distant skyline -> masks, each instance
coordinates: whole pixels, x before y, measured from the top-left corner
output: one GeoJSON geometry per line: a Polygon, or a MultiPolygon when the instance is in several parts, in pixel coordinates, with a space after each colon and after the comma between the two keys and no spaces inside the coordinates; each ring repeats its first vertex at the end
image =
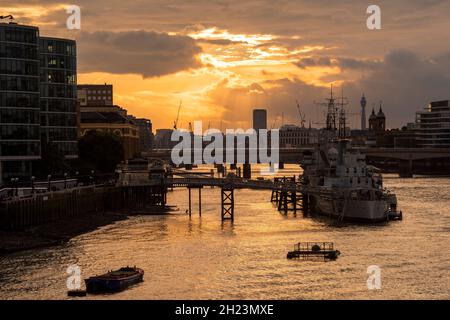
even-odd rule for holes
{"type": "Polygon", "coordinates": [[[370,3],[356,0],[344,1],[318,0],[254,0],[244,1],[206,0],[200,1],[166,0],[128,1],[108,0],[63,2],[50,0],[24,0],[16,3],[0,0],[0,15],[13,14],[17,23],[37,25],[42,35],[76,39],[78,47],[78,83],[108,83],[114,85],[115,103],[127,109],[133,115],[152,119],[155,129],[172,127],[181,99],[183,103],[179,123],[185,128],[195,120],[202,120],[214,127],[235,127],[249,128],[252,124],[252,108],[268,108],[268,127],[276,120],[279,126],[283,113],[285,123],[300,124],[295,100],[300,101],[307,122],[322,123],[325,110],[313,103],[328,96],[331,82],[338,87],[336,94],[340,94],[342,85],[350,103],[348,108],[351,127],[360,128],[359,102],[363,92],[367,99],[367,113],[371,112],[374,103],[377,111],[381,99],[389,128],[400,127],[414,120],[416,111],[422,110],[430,101],[450,99],[450,23],[448,17],[450,2],[443,0],[416,0],[376,1],[382,11],[382,30],[371,31],[366,28],[366,9],[370,3]],[[65,8],[69,3],[81,6],[82,23],[80,31],[66,29],[67,14],[65,8]]]}

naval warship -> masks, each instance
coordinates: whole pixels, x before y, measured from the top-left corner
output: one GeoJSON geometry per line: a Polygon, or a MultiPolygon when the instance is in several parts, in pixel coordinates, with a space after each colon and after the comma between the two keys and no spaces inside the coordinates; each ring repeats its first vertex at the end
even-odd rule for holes
{"type": "Polygon", "coordinates": [[[383,187],[383,178],[378,169],[366,163],[366,156],[359,150],[351,146],[351,141],[346,138],[346,132],[344,102],[336,102],[332,94],[328,100],[327,128],[321,131],[319,142],[313,150],[305,151],[301,164],[304,171],[301,183],[308,186],[308,205],[311,212],[329,216],[341,220],[376,222],[390,220],[398,220],[402,218],[402,213],[397,211],[397,199],[396,195],[383,187]],[[339,126],[335,125],[339,119],[339,126]]]}

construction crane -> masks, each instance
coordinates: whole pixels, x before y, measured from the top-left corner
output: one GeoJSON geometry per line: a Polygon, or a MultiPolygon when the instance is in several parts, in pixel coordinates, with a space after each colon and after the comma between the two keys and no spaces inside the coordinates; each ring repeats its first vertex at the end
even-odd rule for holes
{"type": "Polygon", "coordinates": [[[306,121],[305,117],[306,118],[305,114],[301,112],[300,104],[299,104],[298,100],[296,100],[297,108],[299,114],[301,126],[303,129],[305,126],[306,121]]]}
{"type": "Polygon", "coordinates": [[[176,120],[174,122],[174,127],[173,125],[174,130],[178,130],[178,124],[180,113],[182,106],[182,101],[180,101],[180,103],[177,114],[176,120]]]}
{"type": "Polygon", "coordinates": [[[271,130],[275,130],[274,129],[277,123],[278,119],[278,118],[277,116],[273,122],[272,127],[271,125],[271,130]]]}

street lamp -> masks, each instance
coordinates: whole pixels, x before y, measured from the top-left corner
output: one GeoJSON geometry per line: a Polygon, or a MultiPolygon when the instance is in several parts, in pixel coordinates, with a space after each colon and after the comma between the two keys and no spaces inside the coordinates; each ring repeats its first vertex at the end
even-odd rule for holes
{"type": "Polygon", "coordinates": [[[31,191],[33,195],[35,192],[35,186],[34,181],[35,183],[35,178],[33,175],[31,178],[31,185],[32,191],[31,191]]]}
{"type": "Polygon", "coordinates": [[[50,193],[51,189],[51,177],[53,176],[49,175],[48,175],[47,179],[48,177],[48,190],[50,193]]]}
{"type": "Polygon", "coordinates": [[[14,196],[18,196],[18,183],[19,179],[17,178],[13,178],[11,179],[13,183],[13,194],[14,196]]]}
{"type": "Polygon", "coordinates": [[[79,181],[79,172],[77,171],[75,172],[76,178],[76,187],[78,187],[79,181]]]}
{"type": "Polygon", "coordinates": [[[95,178],[94,180],[95,171],[93,170],[91,170],[91,178],[92,184],[95,184],[95,178]]]}
{"type": "Polygon", "coordinates": [[[68,174],[66,173],[64,173],[64,189],[67,189],[67,178],[68,174]]]}
{"type": "Polygon", "coordinates": [[[12,196],[15,196],[15,178],[11,178],[11,182],[12,196]]]}

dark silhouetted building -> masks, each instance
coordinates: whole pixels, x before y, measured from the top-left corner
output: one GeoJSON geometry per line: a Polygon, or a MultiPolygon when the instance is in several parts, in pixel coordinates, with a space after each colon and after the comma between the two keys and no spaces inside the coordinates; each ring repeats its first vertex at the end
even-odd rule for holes
{"type": "Polygon", "coordinates": [[[77,88],[76,84],[77,76],[76,41],[70,40],[44,37],[40,37],[40,96],[41,140],[42,144],[51,144],[57,148],[66,158],[78,158],[78,153],[77,143],[78,137],[77,88]]]}
{"type": "Polygon", "coordinates": [[[77,114],[76,91],[76,43],[72,40],[40,37],[38,27],[21,25],[12,23],[0,23],[0,179],[0,184],[13,177],[24,178],[30,178],[33,173],[33,163],[41,158],[42,144],[53,144],[67,158],[77,158],[77,114]]]}
{"type": "Polygon", "coordinates": [[[263,109],[256,109],[254,110],[253,111],[253,129],[257,130],[256,131],[264,129],[267,129],[267,110],[263,109]]]}
{"type": "Polygon", "coordinates": [[[140,151],[142,152],[146,152],[153,148],[153,141],[152,124],[151,120],[142,118],[136,118],[133,116],[129,116],[129,117],[139,129],[140,143],[140,151]]]}
{"type": "Polygon", "coordinates": [[[319,130],[314,128],[309,128],[301,127],[294,125],[283,125],[279,131],[279,143],[281,148],[294,148],[309,147],[314,145],[318,143],[319,135],[319,130]]]}
{"type": "Polygon", "coordinates": [[[157,149],[171,149],[175,144],[176,146],[177,142],[173,142],[171,141],[172,133],[175,131],[172,129],[157,129],[154,141],[154,147],[157,149]]]}
{"type": "Polygon", "coordinates": [[[81,106],[113,106],[113,85],[103,84],[105,85],[89,84],[85,84],[81,85],[78,85],[78,100],[81,106]]]}
{"type": "Polygon", "coordinates": [[[127,115],[127,111],[117,106],[86,106],[80,108],[81,119],[80,124],[80,135],[83,136],[88,132],[92,130],[114,134],[118,136],[121,140],[124,153],[124,160],[128,160],[138,156],[140,152],[139,133],[139,129],[127,115]]]}
{"type": "Polygon", "coordinates": [[[39,94],[39,31],[37,27],[19,25],[11,23],[0,23],[0,184],[13,177],[23,177],[32,175],[32,165],[33,161],[40,159],[40,117],[39,94]]]}

